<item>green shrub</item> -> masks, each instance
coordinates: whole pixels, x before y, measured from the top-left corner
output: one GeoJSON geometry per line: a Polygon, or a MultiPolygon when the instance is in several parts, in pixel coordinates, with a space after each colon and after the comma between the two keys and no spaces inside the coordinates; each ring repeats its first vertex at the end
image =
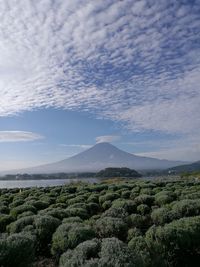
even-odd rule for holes
{"type": "Polygon", "coordinates": [[[23,217],[13,222],[9,225],[7,227],[7,231],[10,233],[18,233],[22,231],[25,226],[33,224],[35,216],[25,216],[27,217],[23,217]]]}
{"type": "Polygon", "coordinates": [[[51,251],[53,255],[58,256],[69,248],[74,248],[79,244],[84,241],[87,240],[94,238],[95,234],[91,227],[88,225],[84,225],[81,223],[67,223],[65,224],[61,224],[57,229],[55,233],[53,234],[51,251]]]}
{"type": "Polygon", "coordinates": [[[90,194],[90,195],[87,200],[88,203],[91,202],[97,203],[98,205],[99,201],[99,195],[97,194],[90,194]]]}
{"type": "Polygon", "coordinates": [[[100,238],[109,237],[117,237],[120,239],[125,240],[126,238],[128,228],[126,223],[120,218],[107,217],[103,217],[103,218],[98,219],[95,224],[95,227],[96,233],[100,238]]]}
{"type": "Polygon", "coordinates": [[[73,228],[71,228],[68,234],[69,246],[70,248],[74,248],[79,244],[84,241],[89,240],[95,237],[95,233],[93,229],[88,225],[76,225],[78,226],[73,226],[73,228]]]}
{"type": "Polygon", "coordinates": [[[53,204],[52,204],[48,207],[51,208],[57,208],[66,209],[67,208],[67,204],[65,203],[55,203],[53,204]]]}
{"type": "Polygon", "coordinates": [[[1,202],[0,209],[0,214],[8,214],[9,213],[9,209],[5,204],[4,206],[1,202]]]}
{"type": "Polygon", "coordinates": [[[101,205],[103,210],[107,210],[108,209],[112,206],[112,202],[109,200],[104,202],[103,201],[102,205],[101,205]]]}
{"type": "Polygon", "coordinates": [[[76,216],[77,217],[72,217],[64,218],[62,222],[62,224],[69,223],[82,223],[83,221],[80,217],[76,216]]]}
{"type": "Polygon", "coordinates": [[[141,188],[140,193],[141,194],[152,195],[153,193],[152,188],[141,188]]]}
{"type": "Polygon", "coordinates": [[[31,211],[26,211],[22,213],[17,216],[17,220],[24,217],[36,215],[31,211]]]}
{"type": "Polygon", "coordinates": [[[49,203],[45,201],[38,200],[33,202],[33,206],[38,210],[42,210],[47,208],[49,205],[49,203]]]}
{"type": "Polygon", "coordinates": [[[97,239],[91,239],[93,240],[88,240],[80,244],[73,250],[68,250],[60,257],[59,266],[60,267],[62,267],[89,266],[87,267],[92,266],[99,266],[98,263],[98,253],[100,250],[100,241],[97,239]],[[96,264],[94,265],[90,265],[90,263],[92,264],[96,264]]]}
{"type": "Polygon", "coordinates": [[[24,204],[19,206],[18,206],[12,209],[11,208],[10,215],[15,219],[16,219],[18,215],[22,213],[28,211],[32,211],[30,212],[36,213],[37,211],[35,207],[31,205],[28,205],[24,204]]]}
{"type": "Polygon", "coordinates": [[[180,200],[185,199],[200,199],[200,192],[198,192],[196,191],[191,193],[187,194],[189,193],[184,194],[183,191],[180,197],[180,200]]]}
{"type": "Polygon", "coordinates": [[[172,211],[174,218],[179,218],[191,216],[195,216],[200,215],[200,200],[192,200],[189,199],[185,200],[181,200],[173,203],[172,210],[172,211]]]}
{"type": "Polygon", "coordinates": [[[122,208],[110,207],[109,209],[104,212],[101,216],[102,217],[111,217],[125,219],[128,215],[128,214],[124,208],[122,208]]]}
{"type": "Polygon", "coordinates": [[[173,216],[169,209],[168,209],[164,207],[160,208],[158,208],[153,210],[151,214],[151,218],[154,224],[159,225],[165,225],[163,224],[168,223],[173,220],[173,216]]]}
{"type": "Polygon", "coordinates": [[[142,231],[141,233],[140,229],[136,228],[130,228],[128,231],[127,241],[130,241],[132,238],[137,237],[142,235],[142,231]]]}
{"type": "Polygon", "coordinates": [[[125,199],[129,199],[131,192],[128,190],[124,190],[126,191],[121,192],[121,197],[125,199]]]}
{"type": "Polygon", "coordinates": [[[102,242],[96,239],[90,240],[91,241],[86,241],[77,246],[74,250],[69,250],[62,255],[59,263],[59,267],[76,267],[80,266],[95,267],[107,267],[105,266],[112,267],[140,267],[140,265],[137,256],[133,254],[126,244],[116,238],[107,238],[102,240],[102,242]]]}
{"type": "Polygon", "coordinates": [[[73,198],[68,200],[67,203],[68,205],[72,205],[76,203],[84,203],[85,201],[85,197],[81,196],[77,196],[73,198]]]}
{"type": "Polygon", "coordinates": [[[51,205],[55,203],[56,198],[51,197],[46,194],[44,196],[40,198],[40,201],[44,201],[45,202],[49,204],[47,205],[51,205]]]}
{"type": "Polygon", "coordinates": [[[82,219],[86,219],[90,216],[89,215],[86,209],[82,208],[67,208],[66,211],[69,215],[69,217],[75,217],[77,216],[81,218],[82,219]]]}
{"type": "MultiPolygon", "coordinates": [[[[155,265],[153,265],[151,259],[151,255],[148,247],[144,237],[138,235],[134,237],[129,241],[128,246],[133,252],[135,255],[139,256],[139,258],[141,266],[149,267],[153,266],[157,266],[155,265]]],[[[163,264],[159,265],[162,266],[162,265],[163,264]]]]}
{"type": "Polygon", "coordinates": [[[118,200],[114,200],[112,203],[112,207],[117,208],[124,208],[129,214],[130,212],[130,214],[135,212],[136,210],[136,205],[134,201],[132,200],[116,199],[118,200]]]}
{"type": "Polygon", "coordinates": [[[131,191],[131,193],[139,193],[140,191],[140,187],[138,186],[134,186],[131,191]]]}
{"type": "Polygon", "coordinates": [[[9,206],[11,210],[12,209],[16,207],[20,206],[24,204],[24,199],[18,199],[14,200],[9,206]]]}
{"type": "Polygon", "coordinates": [[[101,205],[106,201],[114,201],[112,200],[116,199],[120,198],[120,195],[116,193],[107,193],[104,195],[99,197],[99,201],[101,205]]]}
{"type": "Polygon", "coordinates": [[[152,205],[154,201],[154,197],[150,195],[142,194],[141,194],[134,199],[136,200],[134,200],[137,205],[144,204],[149,205],[147,206],[151,206],[152,205]]]}
{"type": "Polygon", "coordinates": [[[68,199],[69,199],[69,196],[67,195],[61,195],[57,197],[56,202],[57,203],[61,203],[66,204],[68,199]]]}
{"type": "Polygon", "coordinates": [[[4,267],[14,267],[12,266],[19,267],[27,267],[31,265],[34,259],[35,238],[30,235],[23,233],[24,234],[20,233],[18,234],[14,234],[7,237],[0,238],[0,266],[4,267]]]}
{"type": "Polygon", "coordinates": [[[146,241],[148,246],[154,254],[154,257],[159,254],[163,256],[163,257],[169,264],[169,266],[195,266],[193,262],[199,262],[200,258],[198,251],[200,250],[200,216],[195,217],[191,217],[183,218],[164,225],[163,227],[160,226],[156,227],[152,227],[147,231],[146,236],[146,241]]]}
{"type": "Polygon", "coordinates": [[[38,213],[41,215],[46,215],[51,216],[58,219],[62,220],[67,217],[69,216],[69,212],[66,211],[66,209],[58,208],[50,208],[42,210],[38,213]]]}
{"type": "Polygon", "coordinates": [[[126,244],[116,238],[107,238],[102,240],[101,246],[101,250],[99,254],[100,257],[98,266],[111,266],[120,267],[122,266],[127,267],[137,267],[141,266],[138,259],[137,255],[131,252],[131,251],[126,244]]]}
{"type": "Polygon", "coordinates": [[[142,228],[144,224],[144,217],[142,215],[136,214],[131,214],[128,218],[129,223],[131,227],[142,228]]]}
{"type": "Polygon", "coordinates": [[[52,236],[58,226],[60,225],[61,221],[58,219],[48,215],[41,216],[37,215],[34,221],[34,226],[36,230],[37,237],[38,243],[38,252],[41,252],[48,253],[48,246],[52,238],[52,236]]]}
{"type": "Polygon", "coordinates": [[[137,206],[137,212],[141,214],[141,215],[145,215],[149,213],[150,211],[150,209],[148,205],[145,204],[141,204],[137,206]]]}
{"type": "Polygon", "coordinates": [[[174,199],[174,198],[173,194],[171,194],[168,192],[162,191],[158,193],[155,196],[155,203],[160,206],[162,206],[166,204],[171,203],[174,199]]]}
{"type": "Polygon", "coordinates": [[[32,236],[36,236],[36,231],[33,225],[28,225],[24,227],[21,232],[25,232],[34,235],[32,236]]]}
{"type": "Polygon", "coordinates": [[[108,189],[108,185],[104,184],[95,184],[97,185],[92,185],[90,186],[90,190],[93,192],[100,192],[104,190],[107,190],[108,189]]]}
{"type": "Polygon", "coordinates": [[[99,215],[94,215],[89,218],[89,220],[86,220],[85,223],[93,227],[94,227],[95,224],[97,220],[101,218],[101,215],[97,214],[99,215]]]}
{"type": "Polygon", "coordinates": [[[86,207],[90,215],[94,215],[98,213],[100,209],[100,207],[97,203],[93,202],[91,202],[87,204],[86,207]]]}
{"type": "Polygon", "coordinates": [[[135,200],[136,197],[138,197],[139,193],[135,192],[131,192],[130,197],[131,200],[135,200]]]}
{"type": "Polygon", "coordinates": [[[67,207],[69,209],[78,208],[82,208],[86,210],[87,210],[87,204],[85,203],[78,202],[73,204],[72,204],[67,207]]]}
{"type": "Polygon", "coordinates": [[[5,232],[6,228],[6,226],[10,224],[13,220],[12,216],[5,214],[0,214],[0,232],[5,232]]]}

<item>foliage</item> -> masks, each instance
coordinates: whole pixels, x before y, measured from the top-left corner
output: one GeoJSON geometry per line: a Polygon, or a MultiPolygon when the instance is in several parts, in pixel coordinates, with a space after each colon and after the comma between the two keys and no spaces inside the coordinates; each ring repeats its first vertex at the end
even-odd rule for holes
{"type": "Polygon", "coordinates": [[[128,215],[128,214],[124,208],[121,208],[111,207],[105,211],[102,215],[102,217],[109,217],[120,218],[125,219],[128,215]]]}
{"type": "Polygon", "coordinates": [[[146,234],[146,240],[149,247],[153,250],[155,255],[158,253],[162,254],[165,259],[170,263],[170,266],[193,266],[192,263],[194,259],[199,261],[200,257],[198,252],[200,249],[200,216],[194,217],[182,218],[178,220],[165,225],[162,228],[161,226],[155,227],[151,227],[146,234]],[[187,263],[189,265],[184,265],[187,263]]]}
{"type": "Polygon", "coordinates": [[[16,219],[18,215],[24,212],[29,211],[33,211],[31,212],[36,213],[37,210],[36,209],[34,206],[30,205],[22,204],[24,205],[20,205],[12,209],[11,208],[10,215],[15,219],[16,219]]]}
{"type": "Polygon", "coordinates": [[[23,217],[19,219],[7,226],[7,231],[11,233],[16,233],[21,232],[24,228],[25,226],[33,224],[34,220],[34,216],[25,216],[27,217],[23,217]]]}
{"type": "Polygon", "coordinates": [[[136,255],[139,257],[141,264],[141,266],[149,267],[152,266],[152,261],[150,252],[144,237],[140,236],[142,235],[138,235],[134,237],[129,241],[128,246],[134,253],[136,255]]]}
{"type": "Polygon", "coordinates": [[[6,230],[6,226],[12,222],[13,220],[12,216],[5,214],[0,214],[0,232],[4,232],[6,230]]]}
{"type": "Polygon", "coordinates": [[[135,266],[140,267],[139,262],[137,256],[133,254],[126,244],[116,238],[108,238],[100,240],[95,239],[88,241],[82,243],[73,250],[69,250],[61,256],[60,261],[59,267],[71,267],[80,266],[101,267],[105,266],[116,267],[133,267],[135,266]]]}
{"type": "Polygon", "coordinates": [[[134,227],[135,228],[130,228],[128,231],[127,241],[130,241],[131,239],[142,235],[142,233],[138,228],[134,227]]]}
{"type": "Polygon", "coordinates": [[[145,204],[149,206],[150,206],[152,205],[154,201],[154,197],[150,195],[142,194],[140,195],[135,198],[135,202],[137,205],[141,204],[145,204]]]}
{"type": "MultiPolygon", "coordinates": [[[[200,259],[200,180],[160,180],[154,181],[118,179],[97,184],[73,184],[62,186],[40,188],[12,189],[0,189],[0,266],[31,266],[35,254],[37,260],[47,257],[51,260],[56,259],[60,266],[111,267],[117,266],[170,267],[178,267],[194,266],[200,259]],[[128,257],[132,260],[131,266],[128,257]]],[[[38,266],[35,262],[33,266],[38,266]]]]}
{"type": "Polygon", "coordinates": [[[62,222],[63,224],[66,223],[82,223],[83,221],[80,217],[76,216],[74,217],[72,217],[64,218],[62,222]]]}
{"type": "Polygon", "coordinates": [[[60,225],[61,221],[58,219],[48,215],[40,216],[39,215],[35,218],[34,222],[34,226],[36,230],[37,239],[38,241],[38,251],[44,251],[44,253],[48,253],[48,249],[47,248],[51,240],[53,234],[58,226],[60,225]]]}
{"type": "Polygon", "coordinates": [[[64,223],[66,224],[61,224],[57,229],[53,235],[52,242],[52,246],[51,251],[53,255],[58,256],[69,248],[74,248],[83,241],[91,239],[95,237],[95,233],[89,225],[85,225],[81,223],[64,223]]]}
{"type": "Polygon", "coordinates": [[[84,242],[80,244],[73,250],[69,250],[63,254],[62,255],[60,258],[59,267],[69,267],[82,266],[92,261],[92,262],[96,261],[93,259],[96,257],[98,257],[98,253],[100,249],[100,241],[97,239],[93,239],[84,242]]]}
{"type": "Polygon", "coordinates": [[[112,202],[112,207],[117,208],[123,208],[127,211],[125,212],[132,213],[136,211],[136,205],[134,201],[132,200],[117,199],[112,202]]]}
{"type": "Polygon", "coordinates": [[[24,234],[20,233],[19,234],[15,234],[8,236],[4,236],[0,238],[0,266],[11,267],[15,266],[16,267],[26,267],[30,266],[33,261],[34,257],[35,249],[35,240],[33,236],[23,233],[24,234]]]}
{"type": "Polygon", "coordinates": [[[172,194],[171,192],[171,194],[168,192],[161,192],[163,191],[160,192],[155,195],[155,203],[160,206],[161,206],[168,203],[172,202],[174,198],[172,194]]]}
{"type": "Polygon", "coordinates": [[[84,208],[70,208],[70,207],[65,210],[68,212],[70,218],[71,217],[77,216],[80,217],[82,219],[86,219],[90,216],[89,215],[86,209],[84,208]]]}
{"type": "Polygon", "coordinates": [[[142,215],[145,215],[149,213],[150,211],[150,209],[148,205],[145,204],[141,204],[137,206],[137,212],[142,215]]]}
{"type": "Polygon", "coordinates": [[[171,221],[173,217],[172,216],[172,212],[168,209],[165,207],[161,207],[163,208],[158,208],[153,210],[151,214],[151,218],[154,224],[159,225],[164,225],[164,224],[169,222],[171,221]]]}
{"type": "Polygon", "coordinates": [[[47,208],[49,209],[42,210],[38,213],[41,215],[48,215],[61,220],[69,216],[69,214],[65,209],[59,208],[47,208]]]}
{"type": "Polygon", "coordinates": [[[195,200],[185,199],[186,200],[181,200],[174,203],[173,202],[172,211],[174,215],[174,218],[180,218],[184,217],[200,215],[200,199],[195,200]]]}
{"type": "Polygon", "coordinates": [[[120,239],[124,240],[126,237],[128,228],[126,223],[120,218],[108,217],[102,217],[96,221],[95,227],[96,233],[98,236],[102,238],[107,237],[117,237],[120,239]]]}
{"type": "Polygon", "coordinates": [[[104,195],[99,197],[99,203],[102,204],[106,201],[114,201],[112,200],[120,198],[120,195],[116,193],[108,193],[104,195]]]}
{"type": "Polygon", "coordinates": [[[125,178],[141,177],[141,173],[140,175],[137,171],[127,168],[114,168],[108,167],[110,168],[107,168],[98,172],[96,175],[96,177],[110,178],[113,177],[127,177],[125,178]]]}

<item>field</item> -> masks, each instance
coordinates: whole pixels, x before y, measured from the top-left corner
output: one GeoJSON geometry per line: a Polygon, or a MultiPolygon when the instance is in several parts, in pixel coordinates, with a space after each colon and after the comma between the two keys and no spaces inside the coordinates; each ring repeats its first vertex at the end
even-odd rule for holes
{"type": "Polygon", "coordinates": [[[13,189],[0,189],[0,267],[14,267],[42,266],[77,267],[81,266],[90,267],[136,267],[199,266],[200,258],[200,182],[183,180],[175,181],[146,181],[141,180],[105,182],[92,185],[83,183],[47,188],[13,189]]]}

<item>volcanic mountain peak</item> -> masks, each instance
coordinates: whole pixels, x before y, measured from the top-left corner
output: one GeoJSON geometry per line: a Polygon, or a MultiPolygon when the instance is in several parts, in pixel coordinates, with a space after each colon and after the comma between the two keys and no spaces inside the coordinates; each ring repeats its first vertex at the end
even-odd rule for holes
{"type": "Polygon", "coordinates": [[[120,149],[109,143],[104,142],[96,144],[92,147],[76,155],[58,162],[20,170],[16,170],[8,173],[52,173],[67,172],[65,173],[74,172],[94,172],[110,167],[126,167],[132,169],[139,170],[166,169],[175,166],[184,164],[183,162],[175,161],[161,160],[153,158],[143,157],[137,156],[124,151],[120,149]]]}

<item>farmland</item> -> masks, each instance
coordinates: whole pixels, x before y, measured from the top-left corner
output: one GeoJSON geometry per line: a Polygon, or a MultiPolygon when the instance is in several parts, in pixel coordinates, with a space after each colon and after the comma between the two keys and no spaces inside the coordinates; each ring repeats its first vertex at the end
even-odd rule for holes
{"type": "Polygon", "coordinates": [[[71,267],[86,266],[128,267],[179,266],[197,266],[200,259],[200,182],[186,180],[166,181],[123,180],[117,181],[105,181],[99,184],[88,184],[80,183],[54,187],[18,189],[0,189],[0,266],[7,267],[48,266],[71,267]]]}

